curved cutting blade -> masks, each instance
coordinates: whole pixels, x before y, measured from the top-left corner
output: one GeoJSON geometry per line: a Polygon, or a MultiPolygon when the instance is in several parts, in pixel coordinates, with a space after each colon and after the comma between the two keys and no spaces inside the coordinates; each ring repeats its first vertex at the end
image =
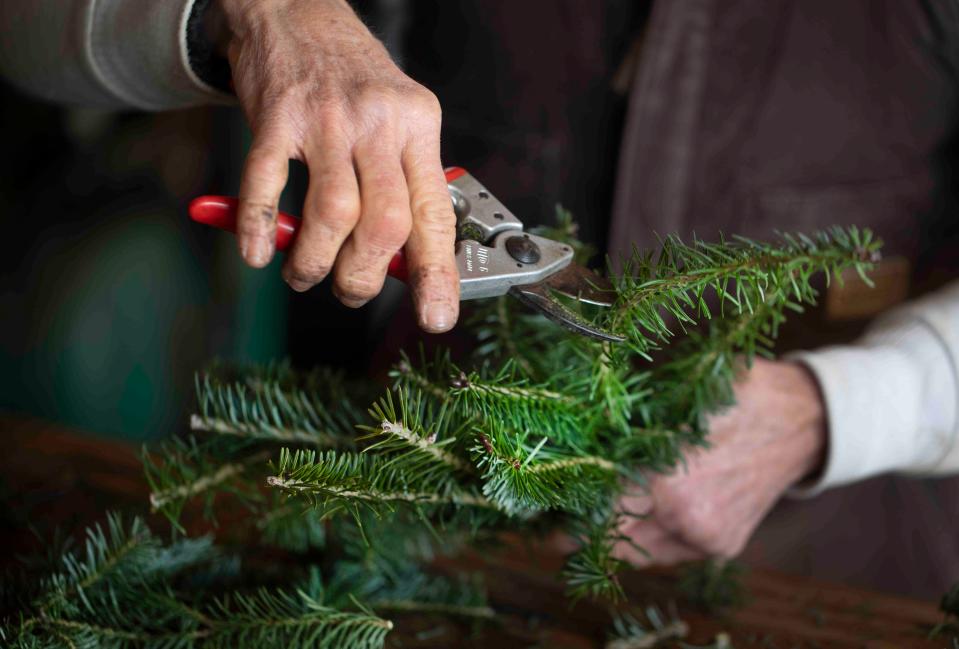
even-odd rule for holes
{"type": "Polygon", "coordinates": [[[599,306],[609,307],[616,300],[617,294],[612,284],[607,279],[588,269],[575,263],[571,263],[561,270],[553,274],[541,283],[547,286],[552,290],[578,301],[599,306]]]}
{"type": "Polygon", "coordinates": [[[528,306],[538,311],[548,318],[575,333],[600,340],[612,342],[623,342],[625,338],[595,326],[554,298],[552,292],[554,291],[583,302],[601,306],[611,306],[616,296],[615,290],[607,280],[576,264],[571,264],[540,283],[510,287],[509,293],[528,306]]]}

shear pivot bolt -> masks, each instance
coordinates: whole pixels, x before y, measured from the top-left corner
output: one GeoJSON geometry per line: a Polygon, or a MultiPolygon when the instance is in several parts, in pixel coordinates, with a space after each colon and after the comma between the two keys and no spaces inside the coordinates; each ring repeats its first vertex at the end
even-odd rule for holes
{"type": "Polygon", "coordinates": [[[506,240],[505,246],[507,251],[516,261],[527,264],[535,264],[540,260],[541,256],[540,250],[536,243],[530,239],[524,236],[513,236],[506,240]]]}

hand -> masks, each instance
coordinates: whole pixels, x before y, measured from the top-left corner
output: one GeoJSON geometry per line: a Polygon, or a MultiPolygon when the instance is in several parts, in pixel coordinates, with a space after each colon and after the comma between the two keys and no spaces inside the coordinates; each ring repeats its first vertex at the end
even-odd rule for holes
{"type": "Polygon", "coordinates": [[[785,491],[818,469],[822,463],[826,444],[824,408],[817,384],[808,370],[798,364],[757,359],[735,388],[736,406],[709,420],[711,448],[693,451],[687,457],[688,470],[678,469],[674,475],[654,477],[647,495],[624,498],[622,504],[626,511],[650,514],[646,519],[630,519],[621,531],[650,554],[645,556],[625,542],[616,548],[618,556],[636,564],[668,564],[710,557],[732,557],[740,553],[756,527],[785,491]]]}
{"type": "Polygon", "coordinates": [[[239,195],[237,238],[242,257],[250,266],[264,267],[273,257],[278,201],[287,179],[289,158],[305,162],[311,175],[299,234],[283,268],[283,277],[294,290],[305,291],[334,272],[334,293],[346,306],[359,307],[381,292],[390,259],[404,244],[420,326],[430,332],[448,331],[456,322],[459,307],[458,276],[454,258],[455,220],[440,159],[440,106],[434,95],[402,73],[344,0],[216,0],[228,26],[228,52],[235,90],[252,129],[253,142],[245,164],[239,195]]]}

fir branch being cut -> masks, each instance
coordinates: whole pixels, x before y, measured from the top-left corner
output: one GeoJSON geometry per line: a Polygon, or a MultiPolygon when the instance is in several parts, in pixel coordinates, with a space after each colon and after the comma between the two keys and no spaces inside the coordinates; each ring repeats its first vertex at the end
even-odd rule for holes
{"type": "Polygon", "coordinates": [[[708,442],[708,414],[733,403],[733,381],[755,354],[768,354],[786,315],[816,301],[816,275],[834,278],[849,269],[864,275],[877,259],[879,244],[869,231],[837,228],[809,236],[783,235],[773,244],[738,238],[711,243],[666,238],[656,253],[635,253],[613,279],[619,295],[611,308],[584,307],[581,315],[625,336],[628,342],[618,345],[577,337],[504,299],[481,301],[471,322],[480,339],[473,357],[455,358],[445,350],[416,362],[402,355],[392,372],[392,386],[370,384],[347,395],[339,381],[304,377],[293,371],[214,371],[198,379],[197,451],[173,453],[147,466],[156,500],[174,510],[186,501],[239,492],[260,527],[277,531],[275,539],[303,550],[323,545],[332,528],[334,537],[342,531],[341,517],[361,530],[359,544],[373,542],[361,529],[375,520],[415,520],[439,537],[555,526],[575,535],[582,547],[570,557],[564,574],[572,596],[618,596],[616,574],[623,564],[611,555],[620,538],[615,522],[624,514],[616,505],[631,481],[679,466],[688,447],[708,442]],[[218,481],[236,465],[245,468],[218,481]],[[673,336],[688,334],[674,345],[673,336]]]}
{"type": "Polygon", "coordinates": [[[617,276],[616,287],[619,298],[608,317],[609,328],[628,337],[631,349],[643,356],[675,334],[673,329],[696,325],[697,319],[713,317],[708,302],[710,294],[719,301],[719,315],[749,313],[770,300],[797,303],[813,303],[817,294],[810,280],[817,272],[838,279],[843,268],[853,268],[868,282],[865,273],[878,258],[880,243],[869,230],[836,227],[809,235],[782,234],[780,244],[769,244],[741,237],[710,243],[697,239],[690,245],[673,236],[666,237],[657,253],[635,253],[625,261],[623,271],[617,276]]]}

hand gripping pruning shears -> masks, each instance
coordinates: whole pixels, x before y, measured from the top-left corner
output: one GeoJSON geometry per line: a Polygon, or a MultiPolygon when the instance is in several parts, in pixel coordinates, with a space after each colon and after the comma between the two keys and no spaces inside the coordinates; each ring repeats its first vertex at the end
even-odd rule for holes
{"type": "MultiPolygon", "coordinates": [[[[446,170],[447,185],[457,219],[456,263],[459,271],[461,300],[488,298],[509,294],[553,321],[576,333],[601,340],[620,342],[623,338],[593,325],[556,298],[556,293],[587,304],[609,307],[616,296],[613,286],[605,278],[573,262],[574,250],[567,244],[524,231],[522,222],[476,179],[462,168],[452,167],[446,170]]],[[[237,200],[228,196],[199,196],[190,203],[189,214],[194,221],[235,232],[237,200]]],[[[278,218],[276,248],[279,252],[288,249],[294,241],[300,219],[280,211],[278,218]]],[[[401,249],[391,261],[387,274],[402,281],[408,278],[406,261],[401,249]]]]}

